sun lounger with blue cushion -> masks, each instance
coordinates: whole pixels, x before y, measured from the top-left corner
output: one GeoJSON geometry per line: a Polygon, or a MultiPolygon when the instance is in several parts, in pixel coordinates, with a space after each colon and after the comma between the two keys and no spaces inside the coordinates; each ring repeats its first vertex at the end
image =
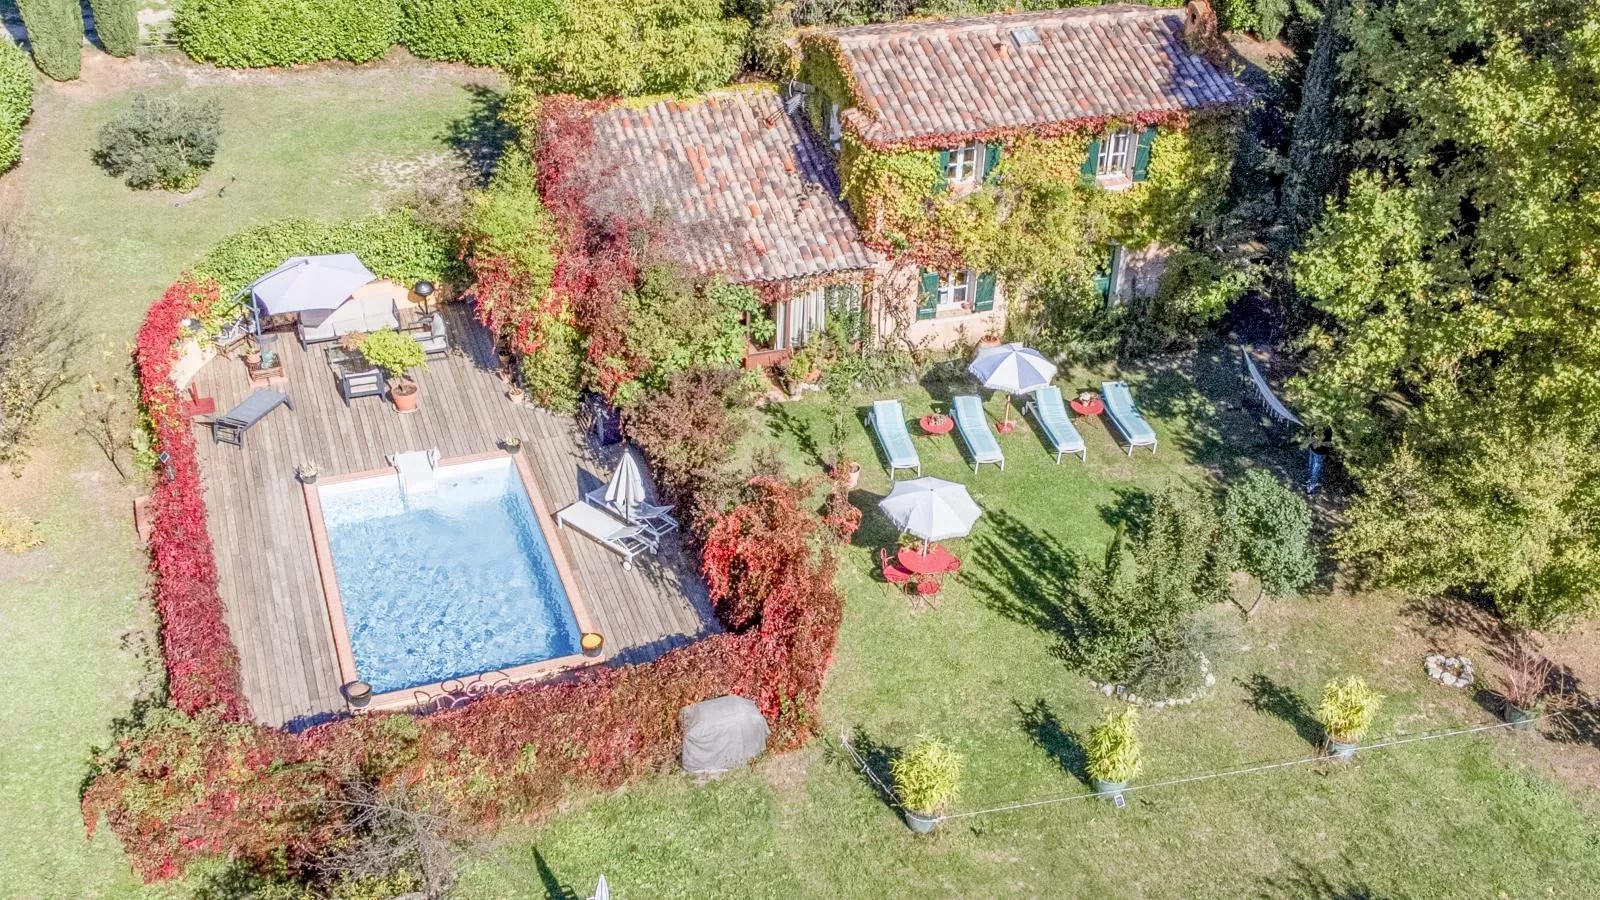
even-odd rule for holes
{"type": "Polygon", "coordinates": [[[1004,470],[1004,456],[990,428],[980,399],[976,395],[956,396],[951,402],[957,430],[973,456],[975,475],[982,463],[996,464],[1004,470]]]}
{"type": "Polygon", "coordinates": [[[887,463],[891,480],[898,469],[914,469],[919,477],[921,473],[920,459],[905,426],[906,419],[899,400],[874,401],[872,410],[867,417],[877,437],[887,463]]]}
{"type": "Polygon", "coordinates": [[[1035,390],[1032,400],[1024,407],[1024,415],[1030,411],[1034,414],[1044,433],[1056,452],[1056,464],[1060,463],[1062,456],[1067,453],[1079,454],[1086,463],[1086,447],[1085,442],[1068,417],[1059,387],[1052,385],[1035,390]]]}
{"type": "Polygon", "coordinates": [[[1125,381],[1103,382],[1101,393],[1107,413],[1118,430],[1122,432],[1128,443],[1127,453],[1131,457],[1134,447],[1149,446],[1154,454],[1157,443],[1157,437],[1152,427],[1139,411],[1133,400],[1129,387],[1125,381]]]}

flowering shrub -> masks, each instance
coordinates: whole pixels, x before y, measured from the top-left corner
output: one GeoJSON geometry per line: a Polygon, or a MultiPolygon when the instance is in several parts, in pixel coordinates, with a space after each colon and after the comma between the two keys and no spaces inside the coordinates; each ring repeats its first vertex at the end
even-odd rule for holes
{"type": "Polygon", "coordinates": [[[98,755],[82,808],[90,832],[103,817],[121,840],[140,874],[151,881],[174,877],[195,859],[221,854],[257,867],[305,873],[346,820],[345,785],[406,786],[441,802],[463,828],[547,814],[574,789],[612,789],[672,765],[682,740],[678,714],[684,705],[729,693],[751,697],[773,725],[773,748],[793,747],[814,731],[817,698],[836,643],[843,603],[833,587],[834,562],[828,527],[813,509],[814,482],[752,480],[753,499],[705,522],[703,570],[727,630],[639,665],[584,669],[559,682],[531,683],[435,715],[374,714],[334,721],[296,736],[248,723],[239,691],[237,653],[227,639],[188,424],[177,415],[178,395],[168,379],[181,318],[206,309],[216,298],[216,284],[184,279],[157,301],[140,333],[137,353],[143,396],[161,449],[170,455],[175,475],[158,485],[152,550],[174,708],[157,710],[98,755]]]}
{"type": "Polygon", "coordinates": [[[206,529],[206,517],[191,427],[178,410],[180,399],[170,377],[183,317],[202,315],[219,297],[215,282],[184,279],[169,288],[152,308],[138,334],[134,348],[143,404],[155,433],[155,443],[168,457],[165,470],[159,468],[149,508],[153,525],[150,549],[155,576],[154,602],[162,623],[162,644],[168,672],[170,700],[176,708],[190,714],[215,705],[226,719],[241,719],[248,715],[240,687],[237,655],[224,620],[212,545],[206,529]]]}

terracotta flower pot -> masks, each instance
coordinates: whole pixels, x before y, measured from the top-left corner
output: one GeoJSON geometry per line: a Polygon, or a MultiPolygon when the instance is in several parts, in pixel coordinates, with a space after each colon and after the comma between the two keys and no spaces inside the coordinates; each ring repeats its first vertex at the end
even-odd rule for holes
{"type": "Polygon", "coordinates": [[[405,381],[401,381],[392,386],[390,390],[390,395],[398,413],[414,412],[418,407],[418,389],[416,385],[405,381]]]}

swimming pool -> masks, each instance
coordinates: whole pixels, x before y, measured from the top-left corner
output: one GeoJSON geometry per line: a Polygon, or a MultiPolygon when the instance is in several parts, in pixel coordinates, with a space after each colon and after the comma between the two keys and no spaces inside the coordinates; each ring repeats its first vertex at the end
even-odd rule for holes
{"type": "Polygon", "coordinates": [[[510,456],[496,455],[467,461],[444,461],[434,470],[435,483],[406,490],[394,471],[331,480],[308,492],[332,621],[346,681],[366,682],[374,695],[439,687],[442,683],[554,660],[570,662],[578,654],[582,627],[574,605],[576,590],[557,562],[558,548],[542,523],[536,487],[510,456]],[[334,585],[326,584],[330,562],[334,585]]]}

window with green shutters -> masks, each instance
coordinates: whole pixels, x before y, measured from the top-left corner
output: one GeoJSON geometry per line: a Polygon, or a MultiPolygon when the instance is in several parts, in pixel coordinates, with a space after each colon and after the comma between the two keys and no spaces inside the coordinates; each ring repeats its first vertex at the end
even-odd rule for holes
{"type": "Polygon", "coordinates": [[[1137,182],[1147,180],[1152,147],[1157,133],[1156,127],[1152,125],[1145,128],[1139,133],[1135,158],[1131,175],[1133,181],[1137,182]]]}
{"type": "Polygon", "coordinates": [[[1002,149],[1002,145],[997,142],[986,144],[984,150],[983,179],[986,183],[991,181],[994,173],[1000,165],[1002,149]]]}
{"type": "Polygon", "coordinates": [[[918,304],[916,318],[920,320],[935,318],[937,312],[940,275],[937,271],[922,270],[920,277],[918,304]]]}
{"type": "Polygon", "coordinates": [[[948,178],[947,174],[949,167],[951,155],[951,150],[939,150],[938,155],[937,178],[935,185],[935,193],[944,193],[948,188],[948,178]]]}
{"type": "Polygon", "coordinates": [[[1101,145],[1101,140],[1097,137],[1089,141],[1086,157],[1081,170],[1084,181],[1093,184],[1096,178],[1101,145]]]}
{"type": "Polygon", "coordinates": [[[981,312],[988,311],[993,309],[995,297],[996,277],[993,273],[980,273],[977,278],[976,289],[976,294],[973,306],[974,312],[981,312]]]}

